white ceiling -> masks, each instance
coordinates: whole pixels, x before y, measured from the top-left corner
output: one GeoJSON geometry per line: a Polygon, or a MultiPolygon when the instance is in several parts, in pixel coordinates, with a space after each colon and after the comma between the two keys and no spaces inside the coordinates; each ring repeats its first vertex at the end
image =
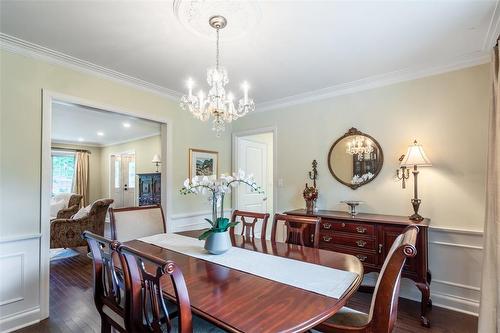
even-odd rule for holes
{"type": "MultiPolygon", "coordinates": [[[[403,1],[259,1],[254,4],[259,8],[253,27],[243,37],[222,42],[222,63],[228,69],[231,91],[239,93],[239,83],[247,79],[252,87],[250,93],[259,107],[270,102],[331,87],[337,87],[366,79],[409,70],[416,71],[462,63],[483,62],[500,28],[498,1],[403,1]]],[[[185,91],[185,80],[191,76],[206,90],[205,79],[206,68],[214,64],[214,42],[182,24],[173,14],[173,1],[2,1],[0,19],[1,32],[128,75],[162,87],[174,95],[185,91]]],[[[231,29],[231,15],[229,11],[227,30],[231,29]]],[[[228,1],[210,2],[215,7],[228,1]]]]}
{"type": "Polygon", "coordinates": [[[160,134],[160,124],[155,122],[127,116],[116,113],[104,111],[79,105],[55,101],[52,106],[52,141],[59,143],[70,143],[82,145],[99,146],[103,146],[127,142],[160,134]],[[128,123],[130,127],[124,127],[123,123],[128,123]],[[103,133],[101,137],[98,132],[103,133]]]}

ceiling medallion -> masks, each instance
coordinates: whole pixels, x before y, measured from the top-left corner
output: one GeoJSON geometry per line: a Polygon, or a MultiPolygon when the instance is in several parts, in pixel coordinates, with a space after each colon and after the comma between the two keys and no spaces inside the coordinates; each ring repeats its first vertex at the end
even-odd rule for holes
{"type": "Polygon", "coordinates": [[[225,17],[220,15],[216,15],[209,18],[209,24],[216,32],[216,66],[207,70],[207,81],[209,88],[207,96],[201,89],[195,97],[193,94],[194,81],[190,78],[187,83],[188,91],[187,95],[182,96],[180,104],[182,109],[190,111],[194,117],[202,121],[206,121],[212,117],[212,127],[218,138],[225,129],[225,124],[237,119],[254,110],[255,106],[253,99],[249,98],[248,94],[249,86],[247,82],[242,83],[242,87],[244,95],[238,102],[237,107],[234,104],[234,96],[229,92],[226,93],[225,87],[229,81],[226,69],[220,66],[220,57],[219,38],[220,30],[227,26],[227,21],[225,17]]]}
{"type": "Polygon", "coordinates": [[[254,29],[262,16],[259,3],[254,1],[229,0],[221,1],[180,0],[174,0],[173,5],[173,13],[178,20],[186,29],[199,36],[210,39],[214,38],[215,32],[210,26],[206,24],[210,17],[217,16],[223,16],[231,22],[231,29],[224,32],[224,41],[231,41],[243,38],[246,33],[254,29]]]}

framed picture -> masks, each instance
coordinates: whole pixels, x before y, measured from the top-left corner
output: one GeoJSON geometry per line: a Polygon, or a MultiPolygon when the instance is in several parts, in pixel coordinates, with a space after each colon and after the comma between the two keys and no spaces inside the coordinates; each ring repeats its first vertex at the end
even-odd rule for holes
{"type": "Polygon", "coordinates": [[[191,179],[195,176],[206,176],[210,178],[218,178],[218,152],[214,151],[203,150],[197,149],[189,149],[189,179],[191,179]]]}

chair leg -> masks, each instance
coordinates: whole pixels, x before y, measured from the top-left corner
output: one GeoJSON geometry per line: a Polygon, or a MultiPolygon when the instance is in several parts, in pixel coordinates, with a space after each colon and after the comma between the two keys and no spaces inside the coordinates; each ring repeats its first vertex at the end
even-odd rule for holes
{"type": "Polygon", "coordinates": [[[111,325],[106,319],[102,318],[101,319],[101,333],[111,333],[111,325]]]}

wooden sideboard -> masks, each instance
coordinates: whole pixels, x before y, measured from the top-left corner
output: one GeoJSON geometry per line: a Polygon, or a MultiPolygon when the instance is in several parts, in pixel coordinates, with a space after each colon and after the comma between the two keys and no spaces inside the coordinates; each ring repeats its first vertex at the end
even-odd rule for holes
{"type": "MultiPolygon", "coordinates": [[[[413,280],[422,294],[421,303],[421,322],[423,326],[429,327],[430,323],[426,316],[427,308],[431,306],[430,293],[431,274],[428,268],[428,228],[430,220],[426,219],[418,223],[409,220],[407,216],[398,216],[360,213],[353,218],[348,212],[322,210],[312,213],[308,213],[303,209],[284,212],[289,215],[310,216],[321,217],[319,248],[354,255],[363,263],[365,273],[380,271],[391,245],[397,237],[409,225],[416,224],[420,229],[416,245],[417,251],[416,257],[407,260],[403,269],[402,276],[413,280]]],[[[311,229],[311,238],[313,233],[311,229]]]]}

